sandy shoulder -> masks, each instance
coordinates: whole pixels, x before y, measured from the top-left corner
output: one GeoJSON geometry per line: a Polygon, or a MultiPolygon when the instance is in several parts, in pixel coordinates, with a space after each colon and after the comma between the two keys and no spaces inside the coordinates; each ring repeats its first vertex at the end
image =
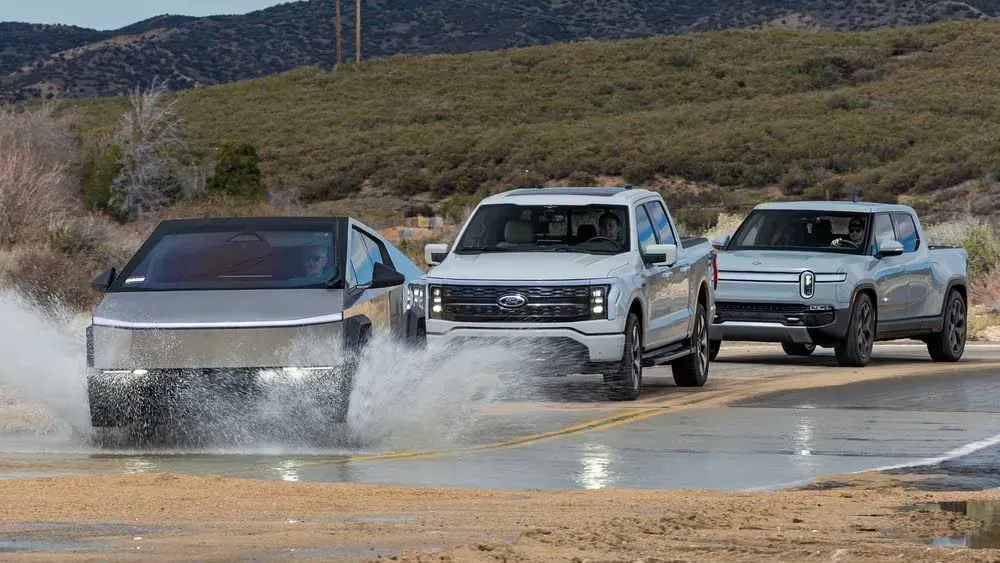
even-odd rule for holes
{"type": "MultiPolygon", "coordinates": [[[[931,547],[928,540],[974,528],[977,522],[955,514],[919,508],[926,502],[990,498],[1000,500],[1000,491],[969,493],[929,493],[905,489],[905,482],[883,477],[854,476],[854,486],[845,489],[747,493],[615,490],[557,492],[473,490],[276,482],[215,477],[194,477],[162,473],[121,476],[76,476],[0,482],[0,523],[6,537],[45,539],[65,532],[35,528],[25,533],[19,525],[28,522],[113,523],[152,527],[137,540],[134,533],[95,532],[120,551],[114,557],[226,559],[269,558],[292,554],[321,559],[373,560],[397,555],[404,560],[509,561],[592,560],[713,560],[718,561],[789,560],[995,561],[1000,552],[931,547]]],[[[85,555],[54,551],[29,557],[68,560],[85,555]]]]}

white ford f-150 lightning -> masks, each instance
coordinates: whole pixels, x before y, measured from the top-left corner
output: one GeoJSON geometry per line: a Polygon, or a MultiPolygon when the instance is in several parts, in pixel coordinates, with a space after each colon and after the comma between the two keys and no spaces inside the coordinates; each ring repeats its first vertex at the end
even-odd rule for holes
{"type": "Polygon", "coordinates": [[[408,283],[409,307],[419,310],[428,346],[463,344],[485,340],[528,341],[547,374],[602,373],[615,399],[633,400],[640,395],[643,367],[670,364],[678,386],[704,386],[709,370],[708,326],[714,313],[715,251],[708,239],[680,239],[674,220],[658,193],[629,186],[617,188],[523,188],[491,196],[479,202],[452,245],[427,244],[424,257],[432,268],[423,279],[408,283]]]}

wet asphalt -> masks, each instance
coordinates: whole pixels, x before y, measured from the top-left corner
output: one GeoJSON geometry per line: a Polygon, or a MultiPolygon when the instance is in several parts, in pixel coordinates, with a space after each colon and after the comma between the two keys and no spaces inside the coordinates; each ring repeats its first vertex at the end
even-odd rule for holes
{"type": "MultiPolygon", "coordinates": [[[[539,383],[532,393],[510,396],[490,405],[445,448],[407,450],[405,442],[388,449],[298,452],[264,448],[254,451],[101,452],[30,437],[0,437],[0,464],[19,468],[0,472],[0,479],[86,472],[127,473],[157,471],[295,481],[346,482],[509,489],[688,488],[715,488],[727,490],[763,490],[800,486],[817,477],[878,469],[891,473],[934,473],[928,488],[1000,488],[1000,373],[989,369],[956,371],[945,365],[934,375],[845,384],[841,386],[779,392],[719,407],[641,414],[650,403],[617,404],[600,400],[600,382],[590,378],[560,378],[539,383]]],[[[712,381],[739,380],[739,385],[752,385],[761,374],[835,365],[831,351],[821,350],[812,358],[788,358],[776,347],[764,347],[750,355],[727,359],[726,349],[712,367],[712,381]]],[[[924,347],[886,345],[877,347],[873,365],[928,365],[924,347]]],[[[647,371],[647,399],[691,391],[674,387],[668,370],[658,368],[647,371]]],[[[1000,360],[1000,346],[969,347],[965,360],[1000,360]]]]}

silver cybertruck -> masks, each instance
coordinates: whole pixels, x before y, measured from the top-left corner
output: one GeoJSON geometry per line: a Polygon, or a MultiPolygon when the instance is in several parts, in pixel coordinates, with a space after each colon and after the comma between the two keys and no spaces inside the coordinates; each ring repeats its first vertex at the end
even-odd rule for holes
{"type": "Polygon", "coordinates": [[[96,430],[128,427],[148,430],[172,422],[173,411],[184,387],[198,386],[219,392],[210,398],[252,396],[264,374],[279,374],[324,384],[330,395],[323,413],[332,423],[345,421],[358,354],[375,330],[388,329],[395,336],[419,345],[425,336],[418,316],[411,313],[415,299],[409,284],[422,276],[424,272],[379,233],[354,219],[342,217],[260,217],[167,220],[161,223],[121,270],[110,269],[93,280],[93,288],[105,294],[93,313],[92,323],[87,330],[88,397],[92,425],[96,430]]]}

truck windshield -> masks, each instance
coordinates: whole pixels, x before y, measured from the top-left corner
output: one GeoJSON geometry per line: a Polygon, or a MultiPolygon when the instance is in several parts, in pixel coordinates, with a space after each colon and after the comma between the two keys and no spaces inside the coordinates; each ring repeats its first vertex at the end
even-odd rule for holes
{"type": "Polygon", "coordinates": [[[253,289],[322,287],[338,274],[337,266],[341,261],[336,252],[333,233],[329,231],[258,231],[208,231],[168,234],[156,241],[122,271],[112,291],[193,290],[208,289],[253,289]]]}
{"type": "Polygon", "coordinates": [[[736,231],[726,250],[793,250],[861,254],[865,253],[869,230],[870,215],[866,213],[812,211],[808,210],[754,210],[736,231]]]}
{"type": "Polygon", "coordinates": [[[465,231],[455,249],[456,254],[472,254],[488,252],[574,252],[596,254],[617,254],[629,250],[629,230],[628,207],[617,205],[536,205],[490,204],[481,206],[471,218],[465,231]]]}

